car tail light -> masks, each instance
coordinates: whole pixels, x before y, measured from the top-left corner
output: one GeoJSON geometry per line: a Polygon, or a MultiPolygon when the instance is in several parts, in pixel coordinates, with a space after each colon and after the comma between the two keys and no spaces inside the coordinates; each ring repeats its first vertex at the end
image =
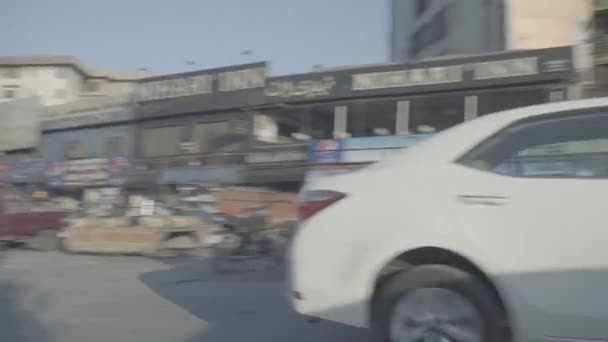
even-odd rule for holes
{"type": "Polygon", "coordinates": [[[303,192],[299,197],[298,206],[299,216],[301,220],[306,220],[332,204],[344,198],[346,194],[339,192],[327,190],[311,190],[303,192]]]}

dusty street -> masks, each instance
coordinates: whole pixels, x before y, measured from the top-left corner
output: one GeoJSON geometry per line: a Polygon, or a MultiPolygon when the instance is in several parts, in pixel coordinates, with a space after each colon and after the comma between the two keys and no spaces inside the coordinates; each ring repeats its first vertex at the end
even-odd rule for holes
{"type": "Polygon", "coordinates": [[[201,259],[183,257],[160,260],[122,256],[69,255],[58,253],[43,253],[20,250],[9,250],[0,255],[0,341],[73,342],[141,341],[152,342],[191,342],[198,341],[223,342],[240,341],[255,342],[312,341],[353,342],[370,340],[365,331],[330,323],[309,324],[289,311],[280,276],[276,274],[261,276],[248,272],[225,276],[215,275],[201,259]]]}

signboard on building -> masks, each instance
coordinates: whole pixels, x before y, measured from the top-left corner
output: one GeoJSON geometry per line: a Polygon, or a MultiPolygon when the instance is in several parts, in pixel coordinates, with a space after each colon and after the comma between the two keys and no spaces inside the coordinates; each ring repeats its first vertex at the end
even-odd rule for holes
{"type": "Polygon", "coordinates": [[[137,118],[164,117],[178,114],[204,112],[204,111],[233,109],[262,105],[264,98],[263,94],[266,83],[266,76],[267,70],[265,62],[235,66],[148,78],[139,82],[136,93],[136,99],[137,105],[135,110],[137,118]]]}
{"type": "Polygon", "coordinates": [[[268,79],[265,94],[266,100],[271,103],[292,102],[384,95],[403,95],[439,91],[464,90],[472,88],[480,88],[544,82],[559,82],[569,81],[573,76],[573,47],[557,47],[544,49],[506,52],[472,56],[424,60],[408,64],[388,64],[336,70],[328,70],[306,74],[283,76],[268,79]]]}
{"type": "Polygon", "coordinates": [[[571,77],[573,72],[572,47],[558,47],[545,49],[507,52],[499,54],[492,54],[436,60],[423,61],[410,65],[387,66],[377,67],[375,72],[360,72],[356,71],[352,74],[351,87],[352,92],[361,92],[379,90],[386,92],[391,89],[403,90],[435,90],[452,88],[461,90],[468,87],[482,87],[494,84],[498,85],[544,81],[560,77],[565,79],[571,77]]]}
{"type": "Polygon", "coordinates": [[[309,78],[303,79],[278,78],[269,80],[265,90],[265,96],[269,97],[282,98],[303,97],[313,99],[320,97],[332,95],[336,85],[336,81],[334,77],[330,75],[314,75],[309,78]]]}
{"type": "Polygon", "coordinates": [[[45,161],[40,159],[31,160],[15,161],[10,164],[10,169],[9,173],[10,177],[10,181],[13,183],[27,183],[42,182],[45,171],[46,165],[45,161]]]}
{"type": "Polygon", "coordinates": [[[458,82],[462,82],[464,77],[464,65],[450,65],[452,66],[440,67],[418,68],[392,71],[354,74],[352,77],[352,84],[351,89],[357,91],[377,89],[396,88],[458,82]]]}
{"type": "Polygon", "coordinates": [[[266,67],[265,63],[257,63],[255,64],[245,65],[219,69],[207,70],[181,74],[150,78],[142,81],[138,84],[136,98],[137,102],[143,102],[198,95],[203,95],[212,94],[218,92],[229,92],[259,88],[263,88],[266,84],[266,67]]]}
{"type": "Polygon", "coordinates": [[[329,139],[327,140],[323,140],[312,142],[309,146],[308,154],[308,158],[309,162],[316,163],[328,163],[328,164],[341,162],[341,152],[342,148],[341,145],[342,141],[338,139],[334,140],[329,139]]]}
{"type": "Polygon", "coordinates": [[[126,172],[129,164],[127,158],[118,157],[116,158],[94,158],[52,162],[47,169],[47,184],[51,187],[75,187],[104,186],[108,185],[117,186],[122,184],[126,177],[126,172]]]}
{"type": "Polygon", "coordinates": [[[40,119],[43,112],[43,108],[39,103],[36,98],[24,98],[0,103],[0,116],[2,120],[0,127],[0,152],[34,148],[39,144],[41,137],[41,130],[40,119]]]}

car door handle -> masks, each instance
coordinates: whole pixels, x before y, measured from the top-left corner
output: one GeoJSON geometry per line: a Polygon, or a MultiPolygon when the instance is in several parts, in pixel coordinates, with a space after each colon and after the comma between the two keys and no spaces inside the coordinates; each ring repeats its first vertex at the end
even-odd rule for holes
{"type": "Polygon", "coordinates": [[[509,198],[505,196],[483,195],[458,195],[457,197],[460,202],[465,204],[472,205],[480,205],[495,206],[499,206],[507,204],[509,200],[509,198]]]}

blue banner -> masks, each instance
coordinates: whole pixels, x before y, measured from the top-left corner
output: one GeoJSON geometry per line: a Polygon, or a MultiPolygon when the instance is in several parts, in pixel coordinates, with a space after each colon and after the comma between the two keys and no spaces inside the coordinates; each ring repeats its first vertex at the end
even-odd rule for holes
{"type": "Polygon", "coordinates": [[[10,166],[10,178],[11,182],[16,183],[30,183],[38,181],[43,181],[44,176],[44,172],[46,168],[46,163],[42,160],[35,159],[37,160],[19,161],[13,162],[10,166]]]}
{"type": "Polygon", "coordinates": [[[173,168],[165,170],[158,181],[159,184],[212,184],[236,184],[242,182],[242,168],[238,167],[185,167],[173,168]]]}
{"type": "Polygon", "coordinates": [[[308,152],[308,160],[313,163],[330,164],[337,163],[341,162],[341,149],[342,141],[338,139],[334,140],[322,140],[313,142],[309,145],[308,152]]]}
{"type": "Polygon", "coordinates": [[[129,159],[122,157],[115,157],[113,158],[93,158],[63,161],[55,161],[48,164],[46,171],[47,185],[50,187],[77,187],[100,186],[120,186],[126,181],[126,172],[129,167],[129,159]]]}
{"type": "Polygon", "coordinates": [[[405,148],[408,148],[427,138],[433,136],[433,134],[411,134],[413,135],[368,137],[328,140],[323,140],[312,142],[309,147],[309,162],[316,164],[360,163],[380,161],[396,153],[405,148]]]}

